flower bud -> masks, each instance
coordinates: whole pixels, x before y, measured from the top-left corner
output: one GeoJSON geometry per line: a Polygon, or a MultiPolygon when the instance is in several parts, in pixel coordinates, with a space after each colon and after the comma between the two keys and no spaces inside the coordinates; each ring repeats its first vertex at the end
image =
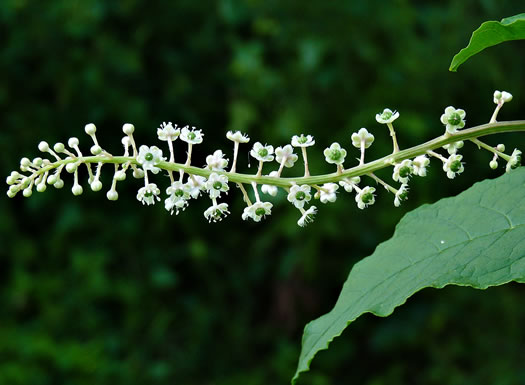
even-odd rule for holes
{"type": "Polygon", "coordinates": [[[23,196],[26,197],[30,197],[32,194],[32,189],[29,187],[28,187],[23,190],[23,196]]]}
{"type": "Polygon", "coordinates": [[[31,166],[31,161],[27,158],[25,157],[21,159],[20,164],[21,167],[27,167],[31,166]]]}
{"type": "Polygon", "coordinates": [[[72,187],[72,191],[73,195],[78,196],[82,194],[83,193],[83,189],[81,185],[77,184],[76,184],[72,187]]]}
{"type": "Polygon", "coordinates": [[[53,185],[56,189],[60,189],[64,187],[64,181],[60,179],[56,181],[53,185]]]}
{"type": "Polygon", "coordinates": [[[78,138],[74,137],[70,137],[68,141],[68,146],[72,148],[74,148],[79,145],[79,141],[78,138]]]}
{"type": "Polygon", "coordinates": [[[35,158],[34,158],[32,162],[34,166],[39,167],[41,167],[43,163],[43,159],[39,157],[35,158]]]}
{"type": "Polygon", "coordinates": [[[102,152],[102,148],[98,145],[93,145],[90,150],[93,155],[98,155],[102,152]]]}
{"type": "Polygon", "coordinates": [[[57,175],[53,175],[55,174],[48,176],[47,182],[49,185],[53,185],[57,182],[58,178],[57,175]]]}
{"type": "Polygon", "coordinates": [[[102,183],[98,180],[96,180],[92,182],[90,186],[92,190],[93,191],[97,192],[101,190],[102,188],[102,183]]]}
{"type": "Polygon", "coordinates": [[[512,94],[509,93],[505,91],[503,91],[501,95],[502,100],[506,103],[511,101],[513,97],[512,94]]]}
{"type": "Polygon", "coordinates": [[[122,170],[118,170],[114,175],[114,179],[116,179],[118,181],[124,181],[126,178],[126,173],[122,170]]]}
{"type": "Polygon", "coordinates": [[[45,183],[46,182],[42,182],[40,183],[36,186],[36,190],[39,192],[44,192],[46,189],[47,187],[45,183]]]}
{"type": "Polygon", "coordinates": [[[494,170],[497,169],[498,166],[498,162],[495,160],[491,160],[489,164],[490,168],[494,170]]]}
{"type": "Polygon", "coordinates": [[[55,152],[62,153],[64,151],[65,147],[63,143],[62,143],[59,142],[55,144],[53,148],[55,152]]]}
{"type": "Polygon", "coordinates": [[[10,186],[10,187],[8,191],[12,193],[13,194],[15,194],[19,192],[21,188],[21,187],[17,185],[14,185],[10,186]]]}
{"type": "Polygon", "coordinates": [[[112,189],[113,190],[109,190],[106,195],[108,200],[112,201],[116,201],[118,199],[118,195],[117,191],[112,189]]]}
{"type": "Polygon", "coordinates": [[[503,144],[498,144],[496,148],[498,151],[503,152],[505,151],[505,145],[503,144]]]}
{"type": "Polygon", "coordinates": [[[49,151],[49,146],[47,142],[43,141],[41,141],[38,146],[38,148],[41,152],[45,152],[49,151]]]}
{"type": "Polygon", "coordinates": [[[123,131],[126,135],[130,135],[133,134],[135,128],[133,124],[125,123],[127,124],[124,124],[122,129],[123,131]]]}
{"type": "Polygon", "coordinates": [[[96,130],[96,126],[94,124],[90,123],[85,126],[85,130],[86,134],[90,135],[91,136],[95,134],[96,130]]]}
{"type": "Polygon", "coordinates": [[[140,179],[144,177],[144,171],[142,169],[136,168],[133,172],[133,177],[137,179],[140,179]]]}
{"type": "Polygon", "coordinates": [[[76,171],[78,166],[77,167],[77,163],[68,163],[65,168],[68,173],[72,173],[76,171]]]}

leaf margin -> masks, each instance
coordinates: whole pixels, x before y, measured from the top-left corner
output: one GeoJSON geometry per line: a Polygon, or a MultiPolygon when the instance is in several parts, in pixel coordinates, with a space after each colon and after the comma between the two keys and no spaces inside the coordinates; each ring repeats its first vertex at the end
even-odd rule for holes
{"type": "Polygon", "coordinates": [[[477,54],[485,49],[499,44],[508,41],[525,39],[525,13],[521,13],[510,17],[504,18],[499,22],[497,21],[488,21],[481,24],[472,34],[467,46],[460,50],[453,58],[448,71],[456,72],[460,65],[464,63],[473,56],[477,54]],[[512,29],[517,29],[514,33],[518,36],[510,36],[507,38],[498,37],[494,35],[494,30],[504,35],[506,34],[513,33],[512,29]],[[488,38],[495,39],[489,43],[481,43],[479,42],[488,31],[490,37],[488,38]],[[474,45],[479,43],[480,47],[474,47],[474,45]]]}
{"type": "MultiPolygon", "coordinates": [[[[350,324],[363,315],[369,313],[379,317],[388,317],[399,307],[405,304],[413,295],[422,290],[428,288],[440,289],[451,285],[484,290],[490,287],[500,286],[512,282],[525,283],[525,269],[523,270],[522,277],[517,276],[506,279],[495,284],[478,285],[474,285],[466,283],[448,282],[442,285],[435,285],[431,284],[423,286],[414,291],[408,295],[401,301],[388,307],[385,311],[378,311],[373,309],[360,312],[355,317],[346,320],[344,327],[341,328],[339,332],[333,334],[322,347],[316,348],[314,343],[313,348],[305,354],[303,351],[307,337],[308,328],[333,312],[343,296],[345,288],[351,277],[353,272],[364,262],[376,254],[377,250],[392,240],[396,235],[401,227],[405,225],[406,218],[421,210],[426,210],[439,203],[448,201],[464,195],[473,189],[489,183],[506,183],[502,179],[512,176],[521,177],[520,183],[525,189],[525,167],[521,167],[494,179],[487,179],[476,183],[468,189],[455,196],[443,198],[434,203],[421,205],[416,209],[406,213],[396,226],[394,233],[391,238],[379,244],[370,256],[364,258],[353,266],[349,273],[334,307],[327,313],[316,319],[310,322],[305,326],[302,338],[302,347],[300,356],[296,371],[291,381],[292,385],[294,385],[299,378],[301,374],[310,370],[310,366],[313,359],[319,351],[327,350],[331,342],[342,334],[350,324]]],[[[511,225],[507,232],[513,228],[525,226],[525,221],[515,226],[511,225]]],[[[336,323],[334,322],[326,329],[325,333],[336,323]]],[[[525,268],[525,254],[522,263],[525,268]]],[[[341,312],[342,316],[346,313],[341,312]]]]}

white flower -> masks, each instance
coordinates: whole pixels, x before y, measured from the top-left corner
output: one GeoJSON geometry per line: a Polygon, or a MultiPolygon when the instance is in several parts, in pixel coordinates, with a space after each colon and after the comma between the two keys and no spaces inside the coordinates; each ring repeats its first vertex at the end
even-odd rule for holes
{"type": "Polygon", "coordinates": [[[359,208],[362,209],[366,208],[366,207],[375,203],[375,199],[374,195],[375,189],[374,187],[366,186],[356,195],[355,199],[359,208]]]}
{"type": "Polygon", "coordinates": [[[137,157],[137,161],[142,167],[143,171],[150,171],[155,174],[159,172],[161,168],[155,167],[155,166],[167,158],[162,157],[162,150],[155,146],[147,147],[149,146],[142,145],[139,149],[139,153],[137,157]]]}
{"type": "Polygon", "coordinates": [[[185,209],[188,204],[187,200],[190,198],[190,188],[188,184],[184,184],[180,181],[176,181],[170,186],[166,189],[166,193],[170,196],[165,200],[165,209],[172,214],[176,209],[176,214],[185,209]]]}
{"type": "Polygon", "coordinates": [[[304,136],[306,135],[301,134],[300,136],[294,135],[292,138],[292,143],[291,141],[292,146],[297,147],[309,147],[314,145],[315,143],[313,136],[309,135],[304,136]]]}
{"type": "Polygon", "coordinates": [[[417,157],[412,161],[413,170],[413,174],[418,176],[423,177],[427,175],[427,171],[426,169],[430,163],[430,162],[429,158],[425,155],[421,155],[417,157]]]}
{"type": "Polygon", "coordinates": [[[446,126],[446,131],[451,134],[455,133],[459,129],[463,128],[465,125],[465,118],[466,114],[464,110],[460,109],[456,109],[452,106],[448,106],[445,110],[440,119],[442,123],[446,126]]]}
{"type": "Polygon", "coordinates": [[[395,195],[394,204],[395,207],[399,207],[400,206],[402,201],[406,200],[408,196],[408,185],[406,184],[402,184],[400,188],[397,191],[395,195]]]}
{"type": "Polygon", "coordinates": [[[391,123],[399,117],[399,112],[390,110],[391,109],[385,108],[383,112],[380,114],[376,114],[376,120],[378,123],[385,124],[391,123]]]}
{"type": "Polygon", "coordinates": [[[232,131],[228,131],[226,135],[226,137],[230,140],[234,142],[243,143],[247,143],[251,140],[250,139],[247,135],[240,132],[241,131],[236,131],[234,134],[232,131]]]}
{"type": "Polygon", "coordinates": [[[227,192],[229,189],[227,176],[223,175],[220,175],[216,173],[212,173],[206,183],[206,188],[211,199],[220,197],[221,192],[227,192]]]}
{"type": "Polygon", "coordinates": [[[457,142],[451,143],[443,146],[443,148],[447,150],[449,154],[454,154],[456,153],[458,149],[460,149],[464,146],[464,142],[463,141],[459,141],[457,142]]]}
{"type": "Polygon", "coordinates": [[[165,200],[165,208],[171,215],[175,211],[177,215],[186,208],[188,204],[187,200],[182,199],[178,199],[173,195],[172,195],[165,200]]]}
{"type": "MultiPolygon", "coordinates": [[[[263,184],[261,187],[261,191],[265,194],[271,195],[272,196],[276,196],[278,192],[278,187],[273,185],[271,185],[263,184]]],[[[278,173],[277,171],[273,171],[268,175],[272,177],[277,177],[278,173]]]]}
{"type": "Polygon", "coordinates": [[[159,140],[163,141],[167,141],[169,140],[173,141],[177,139],[179,137],[180,133],[180,129],[176,128],[177,126],[178,125],[172,126],[174,125],[170,122],[166,123],[167,122],[163,122],[160,127],[160,128],[157,129],[157,133],[159,140]]]}
{"type": "Polygon", "coordinates": [[[210,222],[216,222],[220,221],[228,214],[229,214],[228,208],[228,204],[226,203],[222,203],[218,204],[214,204],[206,210],[205,209],[204,215],[206,219],[210,222]]]}
{"type": "Polygon", "coordinates": [[[273,206],[271,202],[257,202],[252,205],[245,208],[242,217],[243,220],[247,220],[249,218],[253,219],[255,222],[259,222],[263,217],[267,215],[271,215],[271,210],[273,206]]]}
{"type": "Polygon", "coordinates": [[[143,205],[145,204],[150,205],[155,204],[155,200],[156,198],[159,202],[161,198],[157,196],[161,193],[157,186],[153,183],[150,183],[145,186],[139,189],[136,197],[143,205]]]}
{"type": "Polygon", "coordinates": [[[312,206],[307,210],[306,210],[298,221],[297,224],[302,227],[305,227],[308,223],[312,222],[314,217],[317,212],[317,210],[316,206],[312,206]]]}
{"type": "Polygon", "coordinates": [[[364,148],[369,148],[373,142],[374,141],[374,137],[371,133],[370,134],[366,128],[362,128],[357,132],[353,133],[351,136],[353,146],[360,149],[361,147],[361,143],[364,143],[364,148]]]}
{"type": "Polygon", "coordinates": [[[335,183],[325,183],[325,184],[321,186],[320,195],[320,201],[323,203],[331,202],[335,202],[337,197],[336,196],[336,192],[340,186],[335,183]]]}
{"type": "Polygon", "coordinates": [[[337,164],[339,165],[343,163],[345,159],[347,153],[345,149],[341,148],[342,147],[338,144],[340,143],[334,142],[330,147],[325,149],[323,153],[327,162],[331,164],[337,164]]]}
{"type": "Polygon", "coordinates": [[[506,168],[506,172],[508,172],[512,169],[518,168],[521,163],[522,152],[518,149],[514,149],[513,154],[512,152],[511,157],[507,163],[506,168]]]}
{"type": "Polygon", "coordinates": [[[190,197],[190,188],[187,184],[183,184],[183,183],[179,181],[175,181],[166,189],[166,193],[169,195],[173,195],[175,196],[174,200],[188,200],[190,197]]]}
{"type": "Polygon", "coordinates": [[[289,193],[287,197],[288,201],[292,203],[297,208],[303,208],[306,202],[311,201],[311,193],[310,195],[311,187],[308,185],[293,185],[291,188],[289,193]]]}
{"type": "Polygon", "coordinates": [[[188,187],[188,191],[190,195],[193,199],[197,199],[199,196],[201,191],[207,187],[205,185],[207,180],[205,177],[194,175],[190,175],[186,184],[188,187]]]}
{"type": "Polygon", "coordinates": [[[250,155],[256,159],[263,162],[267,162],[275,160],[274,159],[274,155],[273,157],[274,150],[273,146],[269,145],[265,145],[263,146],[260,142],[256,142],[253,146],[252,150],[250,151],[250,155]]]}
{"type": "Polygon", "coordinates": [[[408,183],[409,178],[412,173],[414,173],[414,170],[413,165],[411,160],[407,159],[406,159],[399,163],[394,166],[393,177],[392,175],[393,180],[402,183],[408,183]]]}
{"type": "Polygon", "coordinates": [[[454,179],[456,175],[461,173],[464,171],[464,167],[462,161],[461,163],[462,157],[462,155],[457,154],[453,154],[451,155],[450,155],[446,162],[444,162],[443,166],[443,170],[447,173],[447,177],[450,179],[454,179]]]}
{"type": "Polygon", "coordinates": [[[494,94],[494,98],[493,100],[495,104],[501,104],[512,101],[513,95],[505,91],[495,91],[494,94]]]}
{"type": "Polygon", "coordinates": [[[339,181],[339,185],[343,187],[347,192],[352,192],[355,186],[360,183],[360,177],[353,177],[351,178],[346,178],[343,180],[339,181]]]}
{"type": "Polygon", "coordinates": [[[293,147],[290,145],[286,145],[283,147],[277,147],[275,150],[276,160],[280,165],[283,161],[284,162],[284,166],[288,168],[293,167],[294,163],[297,161],[298,157],[297,155],[293,153],[293,147]]]}
{"type": "Polygon", "coordinates": [[[203,142],[203,138],[204,134],[202,134],[201,130],[196,130],[194,126],[190,131],[189,126],[185,126],[182,130],[180,136],[181,140],[188,143],[189,144],[199,144],[203,142]]]}
{"type": "Polygon", "coordinates": [[[213,155],[209,155],[206,157],[206,161],[208,168],[209,169],[215,171],[224,171],[228,164],[228,159],[224,159],[224,155],[221,149],[214,151],[213,155]]]}

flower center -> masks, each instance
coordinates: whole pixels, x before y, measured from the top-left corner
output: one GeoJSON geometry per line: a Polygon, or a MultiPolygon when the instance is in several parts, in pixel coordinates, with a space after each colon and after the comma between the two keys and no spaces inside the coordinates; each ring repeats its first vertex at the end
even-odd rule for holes
{"type": "Polygon", "coordinates": [[[386,111],[382,113],[381,117],[383,120],[387,120],[391,118],[392,116],[392,112],[386,111]]]}
{"type": "Polygon", "coordinates": [[[216,218],[220,218],[222,213],[219,209],[216,209],[214,213],[214,217],[216,218]]]}
{"type": "Polygon", "coordinates": [[[188,135],[188,139],[190,140],[194,140],[196,138],[196,134],[192,132],[189,132],[188,135]]]}
{"type": "Polygon", "coordinates": [[[213,188],[216,190],[220,190],[222,187],[222,183],[218,181],[213,183],[213,188]]]}
{"type": "Polygon", "coordinates": [[[180,197],[182,197],[184,195],[184,191],[181,189],[179,189],[175,191],[175,196],[180,197]]]}
{"type": "Polygon", "coordinates": [[[305,199],[306,195],[303,191],[299,191],[298,193],[297,191],[295,198],[296,196],[296,199],[301,201],[305,199]]]}
{"type": "Polygon", "coordinates": [[[307,142],[307,137],[306,137],[303,135],[301,135],[298,139],[298,143],[303,144],[307,142]]]}
{"type": "Polygon", "coordinates": [[[362,202],[366,204],[372,201],[373,197],[373,194],[369,192],[368,192],[362,195],[362,202]]]}
{"type": "Polygon", "coordinates": [[[451,171],[456,172],[458,172],[461,168],[461,162],[458,160],[456,160],[452,162],[450,167],[451,171]]]}
{"type": "Polygon", "coordinates": [[[259,150],[258,154],[262,157],[266,157],[268,154],[268,150],[266,148],[262,148],[264,149],[259,150]]]}
{"type": "Polygon", "coordinates": [[[147,161],[151,161],[155,158],[154,157],[152,153],[147,153],[145,156],[145,160],[147,161]]]}
{"type": "Polygon", "coordinates": [[[455,125],[459,125],[461,121],[461,118],[459,114],[458,113],[454,113],[452,114],[451,114],[448,120],[448,123],[455,126],[455,125]]]}
{"type": "Polygon", "coordinates": [[[341,151],[336,149],[334,149],[330,151],[330,158],[335,161],[339,160],[341,157],[341,151]]]}
{"type": "Polygon", "coordinates": [[[258,216],[262,216],[266,214],[266,212],[264,208],[257,208],[255,212],[256,215],[258,216]]]}
{"type": "Polygon", "coordinates": [[[149,198],[153,196],[153,193],[149,191],[147,192],[143,195],[147,198],[149,198]]]}
{"type": "Polygon", "coordinates": [[[400,177],[405,178],[409,176],[410,174],[410,168],[406,166],[404,167],[402,167],[399,172],[400,177]]]}

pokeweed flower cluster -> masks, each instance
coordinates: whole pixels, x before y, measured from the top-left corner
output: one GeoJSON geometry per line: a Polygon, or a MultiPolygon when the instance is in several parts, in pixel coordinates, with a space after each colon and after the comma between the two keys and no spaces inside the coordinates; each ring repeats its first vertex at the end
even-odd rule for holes
{"type": "Polygon", "coordinates": [[[181,127],[170,122],[163,122],[157,130],[158,139],[164,143],[161,147],[142,145],[138,148],[133,135],[135,128],[132,124],[124,124],[122,143],[124,150],[122,157],[110,154],[99,143],[96,135],[97,129],[94,124],[86,124],[85,132],[93,142],[89,156],[84,156],[79,147],[79,138],[69,138],[67,146],[59,142],[51,146],[45,141],[40,142],[37,148],[49,158],[21,158],[19,171],[13,171],[7,178],[8,190],[7,195],[12,198],[20,192],[26,197],[31,196],[33,191],[44,192],[49,184],[59,189],[64,186],[63,171],[73,174],[72,194],[82,195],[84,188],[79,180],[79,167],[84,164],[88,177],[87,182],[94,192],[104,188],[100,179],[102,167],[107,164],[114,167],[112,182],[106,194],[108,200],[118,200],[117,183],[125,180],[129,173],[145,183],[138,189],[136,199],[144,205],[152,205],[162,201],[167,212],[177,214],[186,209],[192,199],[207,196],[212,203],[204,212],[204,217],[211,222],[220,221],[230,213],[228,203],[223,200],[234,184],[240,189],[246,206],[241,215],[243,219],[258,222],[272,214],[273,204],[263,199],[261,195],[276,196],[282,188],[288,200],[300,213],[297,224],[302,227],[313,221],[318,211],[315,201],[326,204],[335,202],[341,190],[353,194],[358,208],[363,209],[375,203],[377,186],[383,186],[393,197],[393,204],[397,207],[408,198],[410,180],[415,177],[426,177],[431,158],[438,158],[448,178],[453,179],[464,171],[463,157],[459,152],[467,139],[494,155],[488,165],[495,170],[501,158],[506,162],[506,171],[519,167],[521,160],[521,151],[516,149],[508,156],[502,143],[494,147],[478,140],[480,136],[501,132],[525,130],[525,123],[521,121],[497,123],[496,118],[503,104],[512,101],[511,93],[494,91],[495,110],[488,124],[466,129],[466,111],[451,106],[446,107],[440,120],[444,127],[444,134],[426,143],[404,150],[400,150],[393,124],[401,114],[388,108],[376,115],[377,122],[388,127],[393,144],[393,153],[373,161],[365,163],[365,152],[373,144],[375,137],[365,127],[351,134],[349,142],[359,153],[358,164],[350,168],[343,166],[350,152],[337,141],[324,148],[323,154],[327,163],[335,166],[335,173],[311,177],[306,150],[316,144],[314,136],[301,134],[292,137],[290,143],[277,147],[257,141],[249,149],[249,155],[258,162],[257,172],[253,175],[236,173],[240,145],[248,145],[251,139],[241,132],[229,132],[225,135],[233,144],[232,162],[220,148],[207,156],[205,167],[196,167],[191,164],[194,147],[202,143],[205,136],[201,130],[187,126],[181,127]],[[294,167],[299,159],[299,153],[304,165],[304,177],[282,178],[283,169],[294,167]],[[175,162],[175,144],[178,140],[185,143],[186,159],[183,164],[175,162]],[[396,187],[376,176],[373,172],[386,167],[392,167],[392,179],[396,187]],[[160,172],[168,174],[170,185],[161,189],[151,178],[160,172]],[[435,151],[441,148],[447,152],[446,156],[435,151]],[[250,188],[254,191],[251,197],[248,192],[250,188]],[[366,180],[375,184],[369,185],[366,180]]]}

